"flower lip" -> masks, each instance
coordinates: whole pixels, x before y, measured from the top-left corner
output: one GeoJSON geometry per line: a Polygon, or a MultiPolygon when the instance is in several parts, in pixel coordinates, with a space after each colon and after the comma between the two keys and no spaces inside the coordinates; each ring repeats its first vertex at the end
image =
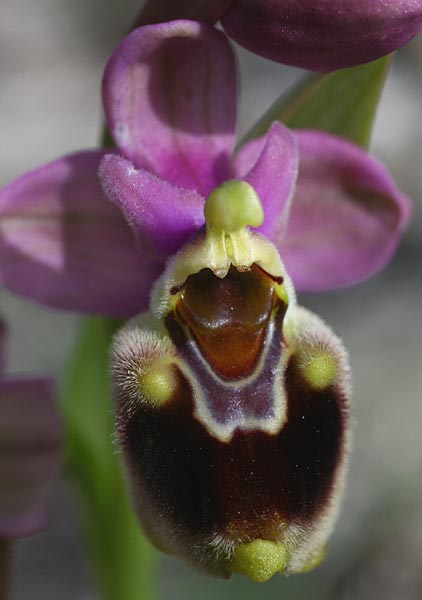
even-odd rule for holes
{"type": "Polygon", "coordinates": [[[347,357],[338,339],[317,317],[298,308],[294,325],[283,337],[281,327],[274,326],[275,338],[267,345],[269,362],[252,381],[223,381],[212,375],[198,355],[191,340],[179,336],[177,321],[169,337],[157,330],[143,329],[147,324],[120,332],[115,342],[113,354],[119,437],[124,453],[136,510],[153,542],[210,574],[228,578],[233,571],[244,574],[257,581],[264,581],[278,571],[292,573],[304,571],[318,562],[337,515],[347,462],[348,432],[348,396],[347,357]],[[134,372],[148,373],[149,365],[162,365],[163,358],[176,364],[175,377],[164,403],[154,403],[138,397],[137,381],[130,381],[134,372]],[[317,359],[322,348],[336,363],[334,378],[326,377],[324,382],[308,369],[315,350],[317,359]],[[277,372],[275,381],[268,375],[277,372]]]}

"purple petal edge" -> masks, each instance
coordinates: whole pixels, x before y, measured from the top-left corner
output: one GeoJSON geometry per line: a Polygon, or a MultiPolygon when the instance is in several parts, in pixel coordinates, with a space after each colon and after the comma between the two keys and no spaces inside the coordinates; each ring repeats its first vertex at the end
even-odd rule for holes
{"type": "Polygon", "coordinates": [[[242,147],[235,158],[234,165],[236,176],[245,180],[255,189],[263,205],[265,218],[263,224],[258,230],[271,239],[282,234],[289,214],[290,206],[294,193],[298,170],[298,155],[296,141],[292,133],[280,123],[274,122],[265,136],[249,142],[242,147]]]}
{"type": "Polygon", "coordinates": [[[398,190],[386,168],[360,148],[345,140],[328,134],[315,131],[296,131],[295,135],[298,143],[300,163],[296,190],[285,235],[276,240],[276,245],[297,289],[303,291],[321,291],[351,285],[367,278],[381,269],[391,258],[409,221],[411,213],[411,204],[408,198],[398,190]]]}
{"type": "Polygon", "coordinates": [[[161,261],[178,251],[185,242],[204,224],[204,198],[193,190],[188,190],[176,187],[148,172],[142,169],[135,169],[130,161],[115,155],[106,155],[101,163],[99,173],[104,191],[111,201],[119,207],[132,227],[144,252],[161,261]]]}

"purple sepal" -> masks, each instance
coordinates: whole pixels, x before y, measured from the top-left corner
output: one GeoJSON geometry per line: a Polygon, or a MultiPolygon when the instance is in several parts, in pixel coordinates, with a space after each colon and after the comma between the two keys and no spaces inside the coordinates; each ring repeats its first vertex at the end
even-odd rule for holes
{"type": "Polygon", "coordinates": [[[229,161],[233,146],[236,111],[236,72],[234,54],[224,34],[209,26],[191,21],[176,21],[157,25],[142,27],[132,32],[120,43],[107,64],[103,82],[103,98],[108,127],[120,152],[134,163],[175,185],[194,190],[205,196],[227,177],[229,161]]]}
{"type": "Polygon", "coordinates": [[[296,288],[303,291],[320,291],[350,285],[365,279],[383,267],[390,259],[410,218],[411,208],[409,199],[399,192],[387,170],[380,163],[356,146],[346,140],[324,133],[306,130],[295,132],[299,150],[300,164],[296,190],[285,235],[274,240],[296,288]]]}
{"type": "Polygon", "coordinates": [[[56,160],[17,179],[0,191],[0,283],[12,291],[52,307],[87,313],[98,313],[118,317],[130,316],[147,308],[151,284],[161,271],[161,265],[154,264],[140,253],[135,237],[120,211],[105,197],[97,176],[98,166],[106,151],[85,151],[56,160]]]}

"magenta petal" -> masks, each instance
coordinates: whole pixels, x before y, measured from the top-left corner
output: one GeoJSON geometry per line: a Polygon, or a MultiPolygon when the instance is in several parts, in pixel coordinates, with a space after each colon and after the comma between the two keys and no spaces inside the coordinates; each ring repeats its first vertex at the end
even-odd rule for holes
{"type": "Polygon", "coordinates": [[[157,259],[161,260],[178,251],[181,247],[204,223],[204,200],[196,191],[179,188],[142,169],[135,169],[132,163],[116,155],[108,155],[102,161],[99,172],[104,191],[112,202],[118,205],[133,228],[144,251],[157,259]]]}
{"type": "Polygon", "coordinates": [[[103,85],[103,98],[109,129],[123,155],[133,161],[135,166],[143,168],[176,185],[195,190],[205,196],[227,176],[229,160],[232,151],[236,112],[236,72],[233,52],[224,34],[207,25],[189,21],[176,21],[168,23],[142,27],[129,34],[116,49],[106,67],[103,85]]]}
{"type": "Polygon", "coordinates": [[[299,290],[318,291],[350,285],[366,278],[383,267],[391,257],[409,220],[410,212],[410,201],[399,192],[386,169],[362,150],[349,142],[325,133],[310,131],[295,132],[298,143],[300,162],[296,192],[293,200],[286,234],[275,241],[288,272],[299,290]]]}
{"type": "Polygon", "coordinates": [[[52,381],[45,379],[17,380],[7,379],[0,382],[0,538],[12,539],[34,533],[44,526],[49,495],[58,473],[60,457],[60,443],[61,431],[59,419],[54,403],[52,381]]]}
{"type": "Polygon", "coordinates": [[[275,122],[266,136],[252,141],[243,146],[236,157],[234,163],[236,176],[243,179],[252,185],[260,198],[264,209],[265,216],[264,223],[258,230],[269,238],[281,234],[288,216],[290,204],[294,191],[298,168],[298,156],[295,139],[291,132],[280,123],[275,122]]]}
{"type": "Polygon", "coordinates": [[[225,30],[235,41],[255,53],[276,61],[308,69],[327,71],[353,66],[370,61],[396,50],[419,32],[422,25],[422,0],[325,0],[235,0],[221,20],[225,30]]]}
{"type": "Polygon", "coordinates": [[[104,195],[97,176],[98,166],[105,152],[89,151],[65,157],[33,171],[14,181],[0,192],[0,283],[12,291],[52,307],[89,313],[99,313],[118,317],[130,316],[147,307],[151,284],[162,268],[140,254],[135,237],[120,211],[104,195]]]}

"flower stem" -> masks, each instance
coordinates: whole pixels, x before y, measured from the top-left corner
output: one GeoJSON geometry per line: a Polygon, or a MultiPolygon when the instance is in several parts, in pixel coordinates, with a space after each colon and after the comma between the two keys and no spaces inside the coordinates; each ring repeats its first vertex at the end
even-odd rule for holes
{"type": "Polygon", "coordinates": [[[91,318],[84,321],[75,347],[63,393],[63,411],[66,429],[68,464],[79,489],[84,523],[102,597],[108,600],[149,600],[154,598],[155,560],[154,551],[143,538],[130,506],[112,440],[113,421],[111,411],[108,376],[108,350],[112,336],[119,323],[110,319],[100,318],[91,318]]]}

